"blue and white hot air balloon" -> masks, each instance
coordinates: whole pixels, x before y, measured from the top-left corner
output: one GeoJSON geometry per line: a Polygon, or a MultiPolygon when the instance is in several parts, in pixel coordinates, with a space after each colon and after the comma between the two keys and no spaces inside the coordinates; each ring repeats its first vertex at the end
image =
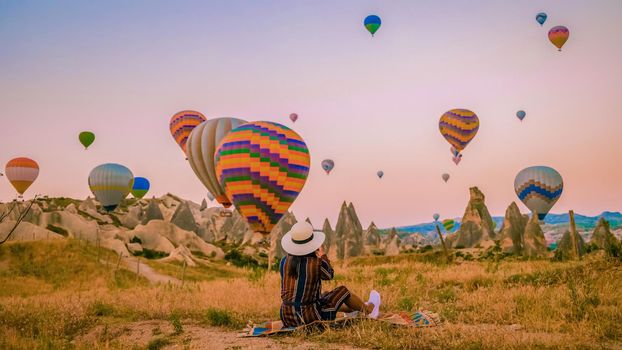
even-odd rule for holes
{"type": "Polygon", "coordinates": [[[113,211],[130,192],[134,181],[134,177],[131,171],[123,165],[111,163],[107,163],[98,166],[93,169],[89,175],[88,182],[90,188],[95,197],[101,204],[104,209],[108,211],[113,211]]]}
{"type": "Polygon", "coordinates": [[[545,166],[533,166],[524,169],[519,172],[515,178],[514,187],[516,193],[520,200],[535,214],[537,214],[540,220],[544,219],[547,214],[561,196],[563,188],[563,180],[561,176],[555,169],[545,166]]]}

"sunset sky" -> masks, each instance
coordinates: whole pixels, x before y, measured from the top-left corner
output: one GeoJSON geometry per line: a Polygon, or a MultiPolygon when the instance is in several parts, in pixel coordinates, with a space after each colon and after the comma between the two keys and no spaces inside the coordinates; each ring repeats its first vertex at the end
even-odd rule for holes
{"type": "MultiPolygon", "coordinates": [[[[513,188],[515,173],[530,165],[549,165],[564,177],[564,192],[552,212],[574,211],[590,215],[622,208],[622,114],[622,0],[511,1],[507,0],[349,1],[77,1],[0,1],[0,164],[22,155],[38,161],[42,172],[25,197],[42,194],[83,198],[91,194],[86,180],[91,169],[101,163],[114,162],[126,165],[135,175],[149,178],[152,186],[148,197],[172,193],[199,203],[206,193],[168,131],[169,118],[179,110],[195,109],[210,117],[238,117],[249,121],[270,120],[290,126],[302,136],[311,151],[312,165],[308,182],[292,208],[300,221],[308,216],[317,227],[327,216],[334,225],[342,201],[353,202],[364,227],[372,220],[380,227],[401,226],[430,220],[435,211],[443,218],[462,216],[472,185],[483,190],[489,210],[501,216],[512,201],[518,201],[513,188]],[[452,162],[448,144],[438,131],[439,116],[451,108],[468,108],[478,114],[481,124],[478,134],[465,151],[459,167],[452,162]],[[570,38],[560,53],[548,40],[547,31],[558,24],[570,28],[570,38]],[[370,14],[378,14],[384,22],[373,39],[363,26],[363,19],[370,14]],[[93,130],[98,138],[87,152],[78,142],[79,131],[93,130]],[[336,167],[328,177],[319,166],[323,158],[334,158],[336,167]],[[541,10],[549,15],[543,28],[534,19],[541,10]],[[522,123],[514,115],[519,108],[528,112],[522,123]],[[287,115],[298,112],[299,120],[293,125],[287,115]],[[441,181],[442,172],[452,175],[448,183],[441,181]],[[381,168],[386,175],[380,181],[375,174],[381,168]]],[[[9,201],[16,195],[5,176],[0,179],[0,200],[9,201]]]]}

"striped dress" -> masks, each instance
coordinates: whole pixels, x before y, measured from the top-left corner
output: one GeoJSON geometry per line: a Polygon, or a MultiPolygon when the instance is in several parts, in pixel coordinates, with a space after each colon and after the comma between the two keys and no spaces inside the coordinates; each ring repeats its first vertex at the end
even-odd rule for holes
{"type": "Polygon", "coordinates": [[[338,310],[351,294],[346,287],[342,286],[321,294],[321,280],[331,280],[335,274],[326,255],[319,258],[312,254],[300,257],[301,261],[298,276],[294,278],[287,273],[293,257],[289,255],[283,257],[280,263],[281,285],[281,294],[282,304],[280,310],[280,317],[286,327],[299,326],[321,320],[334,320],[338,310]]]}

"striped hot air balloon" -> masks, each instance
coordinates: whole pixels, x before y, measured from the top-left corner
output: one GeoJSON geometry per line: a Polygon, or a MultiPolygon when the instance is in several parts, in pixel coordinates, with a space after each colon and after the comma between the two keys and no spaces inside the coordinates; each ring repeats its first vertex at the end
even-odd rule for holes
{"type": "Polygon", "coordinates": [[[111,163],[107,163],[95,167],[90,173],[88,179],[88,183],[91,191],[95,197],[101,204],[104,209],[108,211],[113,211],[130,192],[134,181],[134,177],[131,171],[123,165],[111,163]]]}
{"type": "Polygon", "coordinates": [[[137,199],[141,199],[146,195],[150,188],[150,184],[149,180],[143,177],[135,177],[131,191],[132,195],[137,199]]]}
{"type": "Polygon", "coordinates": [[[34,160],[24,157],[11,159],[6,165],[5,170],[6,177],[16,190],[21,197],[37,178],[39,173],[39,166],[34,160]]]}
{"type": "Polygon", "coordinates": [[[186,143],[190,134],[195,127],[206,120],[205,116],[199,112],[190,110],[186,110],[177,113],[171,117],[169,125],[170,131],[176,143],[180,146],[184,153],[186,153],[186,143]]]}
{"type": "Polygon", "coordinates": [[[557,26],[552,28],[551,28],[548,34],[549,39],[553,45],[557,47],[560,52],[562,48],[568,39],[569,37],[569,29],[564,26],[557,26]]]}
{"type": "Polygon", "coordinates": [[[561,176],[555,169],[545,166],[534,166],[523,169],[519,172],[515,178],[514,187],[516,193],[519,198],[533,213],[537,213],[539,219],[542,220],[561,196],[563,189],[563,180],[561,176]]]}
{"type": "Polygon", "coordinates": [[[455,221],[452,219],[446,219],[442,221],[442,224],[446,232],[450,232],[454,229],[455,225],[455,221]]]}
{"type": "Polygon", "coordinates": [[[469,110],[465,109],[452,109],[442,115],[439,121],[439,130],[443,137],[459,152],[463,150],[475,136],[479,128],[479,120],[476,114],[469,110]]]}
{"type": "Polygon", "coordinates": [[[306,144],[298,134],[286,126],[272,122],[259,121],[245,124],[233,130],[222,140],[215,153],[216,173],[227,195],[254,231],[268,234],[292,204],[304,186],[309,172],[310,156],[306,144]]]}
{"type": "Polygon", "coordinates": [[[439,220],[438,219],[440,218],[440,215],[437,213],[434,213],[433,216],[433,218],[435,222],[439,220]]]}
{"type": "Polygon", "coordinates": [[[214,118],[200,124],[193,130],[189,137],[186,150],[189,162],[195,174],[217,201],[226,208],[231,207],[231,201],[227,196],[217,177],[215,168],[214,155],[217,147],[223,139],[232,130],[247,122],[243,120],[234,118],[214,118]]]}
{"type": "Polygon", "coordinates": [[[335,165],[334,161],[330,159],[326,159],[321,162],[321,165],[324,171],[328,174],[330,174],[335,165]]]}

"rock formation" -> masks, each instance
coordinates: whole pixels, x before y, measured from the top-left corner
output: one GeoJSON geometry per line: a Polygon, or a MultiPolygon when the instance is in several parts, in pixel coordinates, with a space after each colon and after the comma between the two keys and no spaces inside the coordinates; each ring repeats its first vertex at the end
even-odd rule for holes
{"type": "Polygon", "coordinates": [[[186,230],[186,231],[197,232],[198,228],[194,217],[192,212],[189,207],[186,201],[182,201],[178,206],[171,219],[171,222],[180,228],[186,230]]]}
{"type": "Polygon", "coordinates": [[[530,218],[526,215],[521,214],[519,209],[515,202],[512,202],[510,206],[506,210],[503,223],[498,235],[501,241],[500,244],[504,252],[516,254],[522,254],[525,228],[530,218]]]}
{"type": "Polygon", "coordinates": [[[378,230],[377,227],[374,222],[371,222],[370,226],[368,228],[365,232],[366,237],[365,238],[365,244],[374,248],[378,248],[381,242],[381,238],[378,230]]]}
{"type": "Polygon", "coordinates": [[[207,201],[204,199],[203,199],[199,210],[202,211],[206,209],[207,209],[208,205],[207,206],[207,201]]]}
{"type": "Polygon", "coordinates": [[[490,214],[485,204],[485,196],[476,186],[470,189],[470,198],[461,222],[461,225],[453,242],[454,247],[460,246],[465,247],[473,247],[480,246],[486,248],[495,245],[493,241],[496,237],[494,230],[494,223],[490,214]]]}
{"type": "Polygon", "coordinates": [[[328,219],[329,218],[325,218],[323,225],[322,230],[325,234],[326,238],[323,247],[324,250],[330,260],[337,260],[337,241],[334,230],[332,228],[328,219]]]}
{"type": "Polygon", "coordinates": [[[147,224],[149,221],[154,220],[163,220],[164,218],[157,201],[156,199],[150,199],[149,203],[145,212],[144,218],[142,222],[143,225],[147,224]]]}
{"type": "Polygon", "coordinates": [[[524,233],[522,243],[522,255],[529,257],[541,257],[547,255],[546,242],[545,237],[539,222],[537,215],[532,215],[531,219],[527,222],[524,233]]]}
{"type": "Polygon", "coordinates": [[[606,249],[604,250],[613,249],[619,247],[620,243],[611,232],[609,222],[601,217],[598,222],[593,232],[590,240],[590,244],[595,246],[601,249],[606,249]]]}
{"type": "MultiPolygon", "coordinates": [[[[51,231],[28,222],[22,221],[11,235],[8,241],[28,241],[35,240],[58,239],[64,239],[63,235],[51,231]]],[[[0,241],[4,240],[17,221],[9,220],[4,220],[0,225],[0,241]]]]}
{"type": "Polygon", "coordinates": [[[343,201],[339,215],[335,231],[335,235],[337,242],[337,257],[340,259],[344,259],[349,257],[360,256],[363,252],[363,236],[362,227],[355,210],[353,204],[348,205],[343,201]]]}
{"type": "Polygon", "coordinates": [[[387,242],[384,254],[386,256],[395,256],[399,254],[400,250],[400,243],[401,245],[400,239],[395,228],[392,228],[388,236],[387,241],[387,242]]]}
{"type": "MultiPolygon", "coordinates": [[[[573,258],[574,254],[573,253],[573,244],[570,231],[565,231],[561,239],[558,243],[557,248],[555,252],[555,256],[560,259],[566,259],[573,258]]],[[[577,247],[576,253],[580,256],[585,255],[585,242],[583,238],[577,233],[575,233],[575,240],[577,247]]]]}
{"type": "Polygon", "coordinates": [[[281,245],[281,241],[282,237],[286,234],[297,221],[294,215],[290,212],[286,212],[276,225],[272,230],[269,237],[270,238],[269,261],[273,261],[281,258],[286,254],[283,250],[281,245]]]}

